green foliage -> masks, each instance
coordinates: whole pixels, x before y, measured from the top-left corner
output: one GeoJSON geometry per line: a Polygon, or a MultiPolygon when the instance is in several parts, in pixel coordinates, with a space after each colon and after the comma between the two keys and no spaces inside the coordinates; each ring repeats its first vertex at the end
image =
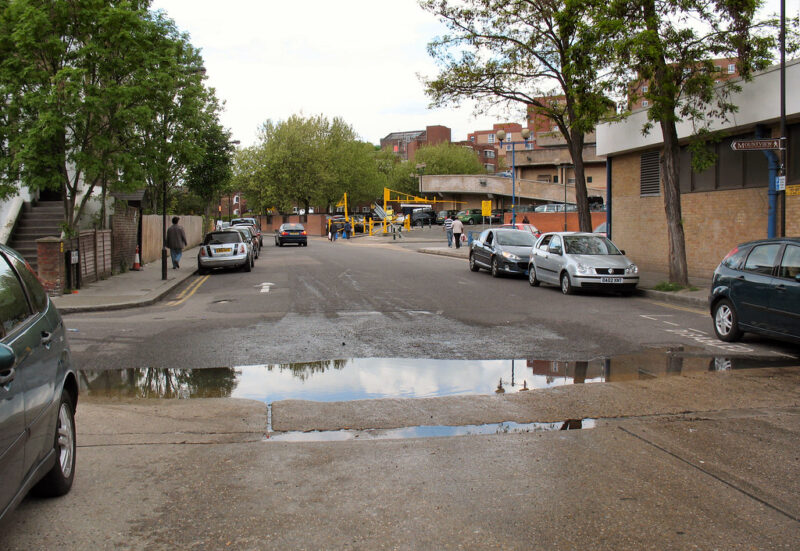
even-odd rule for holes
{"type": "Polygon", "coordinates": [[[423,173],[433,175],[456,174],[485,174],[486,170],[473,149],[448,143],[443,143],[431,146],[422,146],[415,155],[415,164],[425,164],[423,173]]]}
{"type": "Polygon", "coordinates": [[[41,0],[0,1],[0,92],[5,100],[0,105],[0,194],[6,194],[21,181],[33,190],[48,189],[61,190],[66,198],[65,217],[71,229],[78,223],[94,191],[133,190],[146,178],[152,184],[174,185],[190,163],[197,159],[201,150],[196,144],[204,108],[212,102],[197,70],[203,64],[198,52],[163,14],[148,12],[148,0],[93,1],[41,0]]]}
{"type": "Polygon", "coordinates": [[[686,290],[691,291],[695,291],[700,290],[696,287],[692,286],[687,286],[671,282],[663,281],[656,284],[653,288],[654,290],[664,292],[676,292],[686,290]]]}
{"type": "Polygon", "coordinates": [[[350,204],[369,201],[380,196],[385,177],[379,170],[378,154],[372,145],[358,140],[354,130],[340,118],[329,120],[321,115],[309,117],[294,115],[285,121],[266,121],[261,129],[260,144],[237,152],[232,186],[244,191],[250,205],[257,205],[259,209],[275,208],[282,212],[289,212],[295,205],[307,210],[312,205],[333,206],[347,192],[350,204]]]}

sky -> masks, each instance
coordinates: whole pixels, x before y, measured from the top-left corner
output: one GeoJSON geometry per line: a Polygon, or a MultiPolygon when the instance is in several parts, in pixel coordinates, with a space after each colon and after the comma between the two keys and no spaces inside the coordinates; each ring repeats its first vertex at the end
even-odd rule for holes
{"type": "MultiPolygon", "coordinates": [[[[419,76],[436,77],[438,67],[426,51],[427,43],[447,31],[437,18],[421,9],[416,0],[305,0],[298,2],[263,0],[153,0],[151,8],[164,10],[201,50],[206,68],[207,82],[225,103],[222,123],[243,146],[256,144],[259,126],[267,120],[284,120],[293,115],[339,117],[352,126],[361,139],[378,145],[381,138],[394,131],[422,130],[428,125],[444,125],[452,129],[452,141],[465,140],[469,132],[491,128],[497,122],[524,122],[522,112],[512,113],[498,109],[487,116],[474,117],[472,105],[431,110],[419,76]]],[[[786,0],[787,14],[797,14],[800,0],[786,0]]],[[[780,8],[779,0],[768,0],[767,9],[774,12],[780,8]]]]}

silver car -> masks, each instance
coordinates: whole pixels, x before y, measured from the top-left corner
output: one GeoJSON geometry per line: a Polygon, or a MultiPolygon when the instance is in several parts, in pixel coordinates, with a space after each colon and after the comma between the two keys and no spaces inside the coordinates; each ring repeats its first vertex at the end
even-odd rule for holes
{"type": "Polygon", "coordinates": [[[250,272],[254,264],[252,253],[252,242],[248,241],[242,232],[230,229],[214,231],[207,233],[198,253],[198,273],[202,275],[214,268],[238,268],[250,272]]]}
{"type": "Polygon", "coordinates": [[[529,283],[533,286],[538,286],[542,282],[559,285],[564,294],[572,294],[576,288],[596,290],[619,291],[629,295],[634,292],[639,280],[638,267],[632,262],[606,236],[590,233],[564,232],[544,233],[535,244],[528,268],[529,283]]]}
{"type": "Polygon", "coordinates": [[[503,274],[515,274],[522,275],[526,273],[530,258],[532,248],[537,240],[531,232],[511,228],[507,229],[491,228],[482,232],[478,238],[472,242],[469,255],[469,266],[472,271],[479,271],[481,267],[490,270],[493,276],[497,277],[503,274]]]}

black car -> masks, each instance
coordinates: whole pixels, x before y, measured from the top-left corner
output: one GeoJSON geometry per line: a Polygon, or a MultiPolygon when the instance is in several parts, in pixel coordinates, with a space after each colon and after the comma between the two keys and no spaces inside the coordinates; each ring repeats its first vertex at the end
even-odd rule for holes
{"type": "Polygon", "coordinates": [[[21,256],[11,249],[0,245],[0,521],[7,519],[9,514],[31,489],[40,496],[60,496],[69,492],[74,479],[76,456],[76,434],[74,416],[78,398],[77,376],[72,364],[63,321],[36,276],[21,256]]]}
{"type": "Polygon", "coordinates": [[[450,218],[457,215],[458,210],[443,210],[438,212],[436,219],[436,224],[440,225],[444,224],[444,221],[448,218],[450,218]]]}
{"type": "Polygon", "coordinates": [[[275,232],[275,246],[282,246],[287,243],[295,243],[299,246],[307,246],[307,232],[302,224],[296,223],[284,223],[275,232]]]}
{"type": "Polygon", "coordinates": [[[771,238],[741,244],[728,253],[714,272],[709,300],[710,311],[714,322],[714,330],[719,339],[729,342],[739,340],[744,332],[754,332],[768,336],[800,343],[800,238],[771,238]]]}
{"type": "Polygon", "coordinates": [[[436,221],[437,217],[437,213],[432,209],[423,209],[425,208],[416,210],[411,213],[411,220],[410,224],[413,226],[433,225],[436,221]]]}
{"type": "Polygon", "coordinates": [[[493,277],[497,277],[503,274],[527,275],[533,246],[537,240],[531,232],[514,229],[487,229],[482,232],[478,238],[472,242],[469,255],[469,266],[472,271],[478,271],[482,268],[490,270],[493,277]]]}

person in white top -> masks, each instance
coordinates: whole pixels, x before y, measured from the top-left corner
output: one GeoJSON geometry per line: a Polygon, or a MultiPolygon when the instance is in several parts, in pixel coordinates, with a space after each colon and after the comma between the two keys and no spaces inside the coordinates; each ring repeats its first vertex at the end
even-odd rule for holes
{"type": "Polygon", "coordinates": [[[448,247],[452,247],[453,237],[453,221],[451,217],[447,217],[444,222],[443,228],[446,233],[448,243],[448,247]]]}
{"type": "Polygon", "coordinates": [[[452,227],[453,231],[453,236],[455,240],[455,244],[456,248],[461,248],[461,237],[464,231],[463,223],[454,216],[453,217],[453,223],[452,227]]]}

